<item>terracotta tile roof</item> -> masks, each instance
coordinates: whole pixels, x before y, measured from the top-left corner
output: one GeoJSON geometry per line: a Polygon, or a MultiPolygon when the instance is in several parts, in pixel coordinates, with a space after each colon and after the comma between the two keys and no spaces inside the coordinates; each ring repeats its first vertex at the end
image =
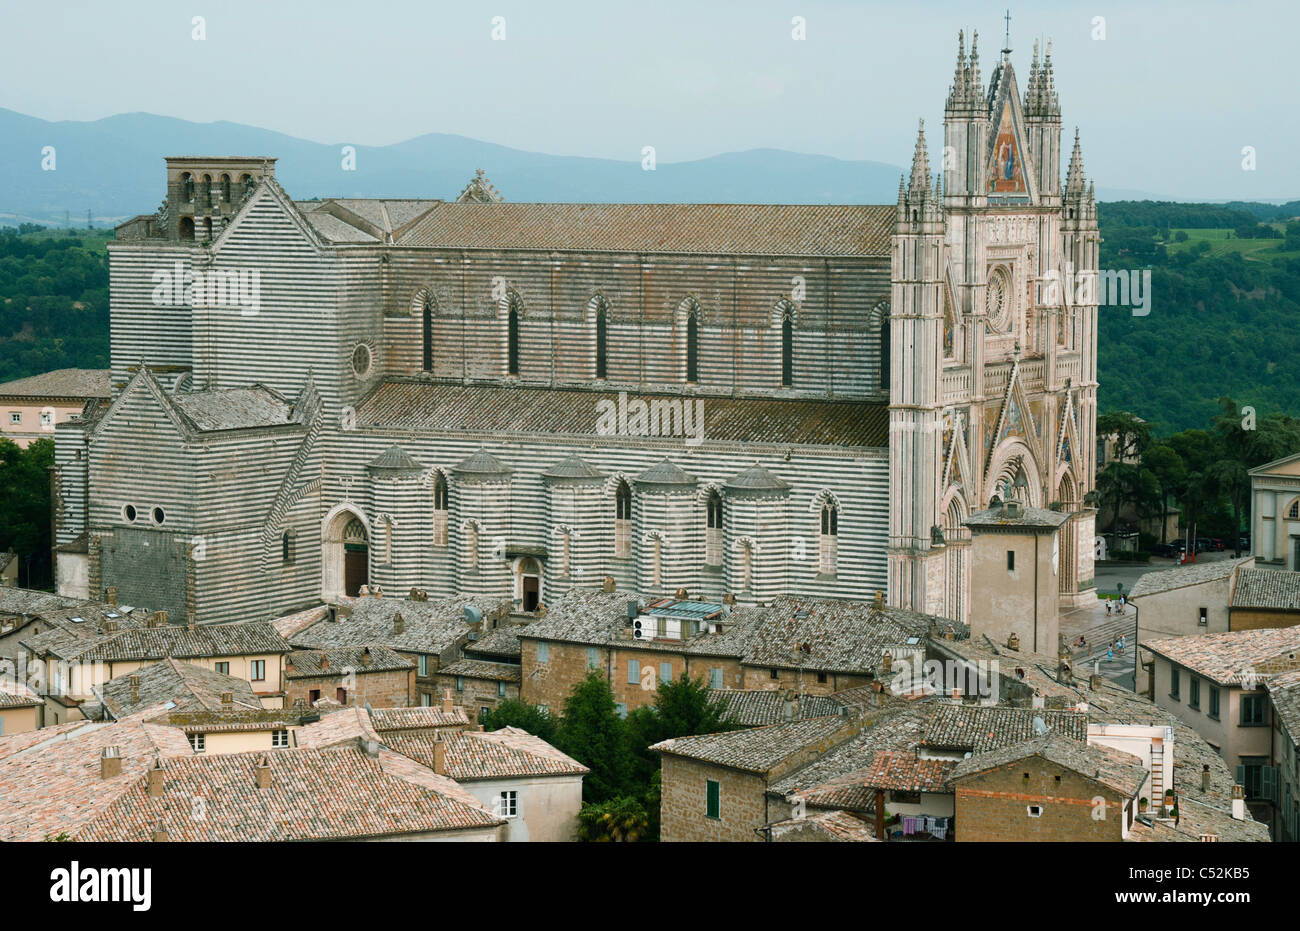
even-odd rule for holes
{"type": "Polygon", "coordinates": [[[991,508],[972,513],[963,523],[967,526],[991,530],[1000,528],[1009,530],[1022,529],[1048,530],[1058,527],[1071,518],[1068,513],[1047,509],[1021,506],[1015,515],[1010,514],[1001,507],[991,508]]]}
{"type": "Polygon", "coordinates": [[[317,606],[277,618],[271,621],[272,626],[285,638],[289,639],[302,630],[323,619],[328,615],[329,605],[318,605],[317,606]]]}
{"type": "Polygon", "coordinates": [[[477,607],[485,617],[503,610],[509,601],[495,598],[456,598],[418,602],[397,598],[368,596],[358,598],[352,603],[350,616],[340,610],[337,621],[322,620],[303,629],[290,638],[295,648],[324,649],[338,647],[383,646],[405,653],[438,655],[467,641],[470,627],[465,617],[465,606],[477,607]],[[402,615],[402,632],[397,632],[396,616],[402,615]]]}
{"type": "Polygon", "coordinates": [[[0,675],[0,709],[13,709],[27,707],[35,707],[43,704],[43,699],[34,691],[25,684],[12,677],[0,675]]]}
{"type": "Polygon", "coordinates": [[[1278,718],[1285,728],[1293,744],[1300,745],[1300,669],[1271,676],[1265,681],[1265,685],[1278,718]]]}
{"type": "Polygon", "coordinates": [[[370,716],[373,728],[380,733],[397,730],[414,730],[434,728],[467,727],[470,723],[463,706],[455,706],[449,713],[436,706],[377,709],[371,709],[370,716]]]}
{"type": "Polygon", "coordinates": [[[72,722],[20,735],[0,738],[0,841],[39,840],[64,833],[75,837],[109,810],[116,799],[133,785],[155,759],[193,755],[185,735],[176,728],[144,723],[144,712],[113,724],[72,722]],[[105,780],[101,776],[101,751],[110,745],[119,748],[122,774],[105,780]]]}
{"type": "Polygon", "coordinates": [[[437,674],[442,675],[519,683],[522,678],[520,665],[471,659],[463,659],[441,668],[437,674]]]}
{"type": "Polygon", "coordinates": [[[867,773],[866,784],[869,788],[909,792],[932,792],[939,793],[947,791],[947,780],[957,764],[956,760],[927,759],[905,751],[878,751],[867,773]]]}
{"type": "Polygon", "coordinates": [[[149,797],[146,776],[137,776],[103,813],[77,835],[80,840],[113,842],[151,840],[156,826],[163,825],[170,841],[241,842],[372,838],[492,827],[504,821],[468,798],[455,784],[412,766],[411,762],[381,749],[374,757],[354,745],[163,759],[163,796],[149,797]],[[269,767],[271,786],[259,789],[254,774],[260,762],[269,767]],[[204,818],[193,817],[195,799],[202,799],[204,818]]]}
{"type": "Polygon", "coordinates": [[[459,782],[532,776],[582,775],[589,769],[541,740],[518,728],[509,727],[491,732],[443,730],[440,734],[390,731],[384,733],[383,740],[391,749],[431,769],[434,761],[434,744],[439,738],[443,741],[446,776],[459,782]]]}
{"type": "Polygon", "coordinates": [[[521,656],[521,650],[519,638],[519,629],[516,625],[504,624],[493,629],[478,639],[469,641],[463,650],[467,654],[477,654],[519,660],[521,656]]]}
{"type": "Polygon", "coordinates": [[[1222,686],[1240,686],[1244,678],[1255,675],[1255,666],[1268,660],[1300,651],[1300,627],[1235,631],[1162,639],[1142,642],[1141,647],[1222,686]]]}
{"type": "MultiPolygon", "coordinates": [[[[357,427],[458,434],[534,435],[545,434],[597,439],[598,402],[617,399],[615,394],[584,389],[513,386],[467,385],[392,377],[383,382],[357,406],[357,427]]],[[[791,444],[881,449],[887,445],[888,411],[886,404],[848,400],[743,398],[704,395],[704,442],[791,444]]],[[[682,400],[682,394],[656,396],[638,391],[640,400],[682,400]]]]}
{"type": "Polygon", "coordinates": [[[798,840],[807,842],[809,833],[826,842],[876,842],[873,825],[847,811],[835,809],[807,814],[804,818],[790,819],[772,824],[772,841],[777,842],[798,840]]]}
{"type": "Polygon", "coordinates": [[[1231,803],[1234,775],[1224,758],[1209,745],[1202,736],[1180,719],[1143,696],[1104,680],[1097,689],[1088,688],[1085,681],[1067,685],[1056,682],[1056,658],[1030,652],[1013,652],[983,637],[954,642],[941,641],[934,644],[940,658],[947,656],[984,664],[996,671],[999,692],[1014,696],[1027,703],[1035,692],[1048,701],[1059,701],[1070,707],[1084,702],[1089,723],[1151,725],[1173,728],[1175,736],[1174,782],[1179,788],[1181,810],[1182,800],[1190,800],[1204,809],[1200,817],[1203,824],[1219,823],[1224,834],[1255,840],[1268,840],[1268,827],[1252,820],[1238,823],[1231,818],[1231,803]],[[1208,767],[1210,782],[1208,789],[1201,789],[1202,767],[1208,767]],[[1025,672],[1023,679],[1016,675],[1017,668],[1025,672]]]}
{"type": "Polygon", "coordinates": [[[1039,756],[1109,788],[1126,798],[1135,796],[1147,779],[1147,770],[1138,757],[1105,746],[1084,744],[1056,734],[1049,734],[975,755],[960,762],[949,776],[954,785],[967,777],[1033,756],[1039,756]]]}
{"type": "Polygon", "coordinates": [[[160,704],[172,702],[172,709],[178,712],[195,711],[222,711],[222,693],[231,692],[232,704],[227,710],[238,708],[261,710],[262,706],[248,681],[193,664],[168,658],[115,678],[94,690],[113,718],[121,718],[160,704]]]}
{"type": "Polygon", "coordinates": [[[643,204],[516,203],[436,203],[396,239],[399,245],[433,248],[595,251],[627,253],[658,253],[792,255],[887,256],[895,218],[893,205],[643,204]]]}
{"type": "Polygon", "coordinates": [[[90,642],[40,642],[41,635],[28,642],[37,650],[46,650],[62,659],[86,662],[103,661],[160,660],[168,657],[195,658],[288,653],[291,647],[268,622],[246,622],[226,625],[201,625],[191,628],[173,625],[152,628],[142,627],[105,634],[90,642]]]}
{"type": "Polygon", "coordinates": [[[322,706],[317,704],[321,711],[320,720],[305,725],[295,734],[300,747],[322,747],[355,740],[382,742],[372,723],[371,717],[363,707],[322,706]]]}
{"type": "Polygon", "coordinates": [[[110,369],[88,369],[68,368],[48,372],[11,381],[0,384],[0,397],[26,398],[35,400],[48,399],[72,399],[107,398],[111,396],[110,369]]]}
{"type": "Polygon", "coordinates": [[[1239,572],[1230,607],[1293,611],[1300,611],[1300,573],[1265,569],[1243,569],[1239,572]]]}
{"type": "Polygon", "coordinates": [[[708,694],[708,700],[712,703],[725,706],[728,716],[738,723],[747,726],[761,726],[782,723],[787,720],[786,714],[791,713],[802,719],[831,716],[842,714],[844,706],[830,696],[806,695],[799,696],[795,702],[787,702],[784,691],[775,689],[766,690],[756,689],[741,690],[711,689],[708,694]]]}
{"type": "Polygon", "coordinates": [[[1238,559],[1227,559],[1211,561],[1147,572],[1140,577],[1130,592],[1129,598],[1136,598],[1184,587],[1228,578],[1237,566],[1252,565],[1254,557],[1249,556],[1238,559]]]}
{"type": "Polygon", "coordinates": [[[170,712],[150,719],[151,723],[166,724],[180,729],[187,734],[197,733],[250,732],[280,730],[301,725],[304,716],[310,713],[302,709],[261,709],[237,708],[233,710],[197,710],[185,712],[170,712]]]}
{"type": "Polygon", "coordinates": [[[360,647],[332,647],[322,650],[294,650],[286,655],[286,679],[297,679],[340,676],[350,671],[358,675],[399,670],[414,669],[416,664],[388,647],[375,645],[360,647]]]}
{"type": "Polygon", "coordinates": [[[861,730],[822,754],[815,760],[772,784],[768,792],[783,798],[801,798],[810,806],[847,809],[865,812],[874,810],[874,792],[866,788],[865,780],[877,753],[882,750],[910,751],[916,746],[935,699],[925,698],[914,702],[892,701],[882,707],[862,710],[861,730]]]}
{"type": "Polygon", "coordinates": [[[649,749],[664,753],[763,775],[810,745],[832,744],[837,734],[851,725],[840,715],[706,735],[674,738],[652,745],[649,749]]]}
{"type": "Polygon", "coordinates": [[[1084,712],[997,706],[940,704],[936,706],[924,729],[921,744],[928,747],[983,752],[1026,740],[1035,736],[1033,726],[1034,718],[1041,718],[1050,731],[1086,744],[1088,717],[1084,712]]]}

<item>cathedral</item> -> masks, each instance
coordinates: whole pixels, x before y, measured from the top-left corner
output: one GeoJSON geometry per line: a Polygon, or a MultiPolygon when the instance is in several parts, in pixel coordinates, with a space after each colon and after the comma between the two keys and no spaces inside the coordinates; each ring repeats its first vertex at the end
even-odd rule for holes
{"type": "Polygon", "coordinates": [[[536,612],[569,589],[609,587],[759,604],[783,595],[869,600],[880,590],[892,605],[965,621],[970,607],[970,515],[1000,496],[1064,513],[1057,574],[1061,605],[1088,596],[1092,583],[1097,307],[1088,290],[1048,286],[1096,273],[1098,238],[1094,190],[1085,180],[1077,132],[1062,183],[1061,118],[1049,48],[1035,51],[1023,93],[1005,48],[984,83],[975,36],[968,53],[960,37],[939,152],[930,150],[923,127],[893,205],[561,204],[507,202],[480,171],[455,199],[294,199],[276,182],[274,158],[168,157],[165,199],[157,212],[123,223],[110,247],[112,400],[57,428],[54,513],[60,590],[95,595],[112,586],[120,602],[166,612],[174,624],[270,618],[368,591],[508,597],[519,612],[536,612]]]}

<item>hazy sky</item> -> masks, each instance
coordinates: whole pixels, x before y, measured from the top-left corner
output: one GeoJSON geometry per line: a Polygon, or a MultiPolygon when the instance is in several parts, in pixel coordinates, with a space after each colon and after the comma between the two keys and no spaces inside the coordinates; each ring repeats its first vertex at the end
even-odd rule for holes
{"type": "MultiPolygon", "coordinates": [[[[86,120],[140,110],[199,121],[232,120],[327,143],[387,144],[430,132],[454,133],[537,152],[639,160],[642,146],[653,144],[662,163],[763,146],[903,164],[909,160],[918,116],[937,132],[953,68],[958,28],[979,29],[984,80],[1002,44],[1004,4],[973,2],[812,2],[805,0],[602,2],[390,2],[169,0],[77,3],[0,0],[0,106],[49,120],[86,120]],[[806,41],[790,37],[796,15],[806,22],[806,41]],[[505,41],[493,40],[493,17],[505,18],[505,41]],[[194,16],[205,17],[206,39],[192,38],[194,16]]],[[[1294,2],[1091,2],[1022,4],[1011,9],[1011,45],[1023,93],[1034,38],[1051,36],[1067,146],[1076,123],[1082,130],[1087,171],[1102,187],[1197,199],[1300,197],[1300,132],[1295,41],[1300,14],[1294,2]],[[1255,147],[1257,170],[1242,170],[1242,147],[1255,147]],[[1093,39],[1095,17],[1105,17],[1105,40],[1093,39]]]]}

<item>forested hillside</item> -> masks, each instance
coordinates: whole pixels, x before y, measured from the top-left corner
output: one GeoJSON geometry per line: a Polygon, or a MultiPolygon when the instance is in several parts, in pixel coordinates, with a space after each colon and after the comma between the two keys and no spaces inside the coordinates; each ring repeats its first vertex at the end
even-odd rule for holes
{"type": "Polygon", "coordinates": [[[1153,423],[1158,435],[1203,426],[1220,412],[1216,400],[1227,395],[1256,408],[1260,417],[1272,412],[1300,413],[1300,221],[1274,219],[1262,224],[1250,207],[1274,215],[1300,215],[1300,203],[1274,209],[1269,205],[1198,205],[1149,202],[1118,202],[1099,205],[1102,239],[1101,269],[1151,269],[1151,301],[1148,315],[1134,317],[1129,307],[1102,307],[1099,326],[1099,407],[1101,411],[1128,410],[1153,423]]]}

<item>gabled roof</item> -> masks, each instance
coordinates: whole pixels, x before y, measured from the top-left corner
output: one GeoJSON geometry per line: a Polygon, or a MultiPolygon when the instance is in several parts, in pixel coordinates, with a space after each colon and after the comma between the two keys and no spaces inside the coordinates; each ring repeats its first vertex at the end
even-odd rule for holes
{"type": "Polygon", "coordinates": [[[781,723],[787,720],[787,715],[800,719],[838,715],[844,713],[844,706],[833,697],[817,695],[799,695],[788,701],[785,691],[773,689],[709,689],[708,700],[724,709],[727,717],[739,724],[747,726],[761,726],[781,723]]]}
{"type": "Polygon", "coordinates": [[[368,596],[354,600],[350,615],[340,611],[335,622],[324,618],[291,635],[290,642],[297,649],[331,649],[337,647],[383,646],[405,653],[441,654],[451,647],[467,640],[471,627],[465,616],[465,607],[476,607],[484,617],[501,611],[505,600],[492,598],[465,597],[419,602],[396,598],[368,596]],[[401,630],[397,630],[397,614],[402,615],[401,630]]]}
{"type": "Polygon", "coordinates": [[[463,706],[455,706],[448,712],[437,706],[410,707],[379,709],[371,709],[369,713],[373,728],[381,734],[388,731],[403,730],[417,730],[429,728],[467,727],[470,723],[463,706]]]}
{"type": "Polygon", "coordinates": [[[14,380],[0,384],[0,397],[28,398],[33,400],[107,398],[111,397],[111,371],[107,369],[91,369],[65,368],[14,380]]]}
{"type": "Polygon", "coordinates": [[[416,664],[385,645],[336,647],[320,650],[315,649],[295,650],[285,656],[286,665],[285,678],[290,679],[332,677],[414,669],[416,664]]]}
{"type": "Polygon", "coordinates": [[[506,727],[491,732],[445,730],[437,734],[389,731],[384,733],[382,739],[391,748],[425,766],[434,766],[434,742],[441,739],[444,749],[445,772],[448,777],[459,782],[538,776],[562,776],[585,775],[589,769],[544,741],[516,727],[506,727]]]}
{"type": "Polygon", "coordinates": [[[442,675],[516,683],[521,682],[521,665],[472,659],[462,659],[439,668],[438,674],[442,675]]]}
{"type": "Polygon", "coordinates": [[[43,698],[25,684],[8,675],[0,675],[0,710],[39,706],[44,703],[43,698]]]}
{"type": "Polygon", "coordinates": [[[1147,770],[1138,757],[1105,746],[1082,744],[1056,734],[1050,734],[975,755],[960,762],[949,776],[954,785],[969,777],[1033,756],[1037,756],[1077,773],[1128,798],[1135,796],[1148,779],[1147,770]]]}
{"type": "Polygon", "coordinates": [[[266,654],[280,654],[289,652],[290,646],[268,622],[247,622],[239,624],[196,626],[192,628],[169,625],[154,628],[144,627],[108,633],[91,641],[43,640],[48,635],[42,634],[27,642],[33,650],[45,650],[61,659],[88,662],[109,662],[139,660],[150,661],[173,657],[181,659],[266,654]]]}
{"type": "Polygon", "coordinates": [[[674,738],[654,744],[649,749],[663,753],[757,774],[766,774],[783,762],[799,754],[808,747],[825,743],[829,746],[835,737],[852,727],[842,716],[830,716],[747,729],[697,736],[674,738]]]}
{"type": "Polygon", "coordinates": [[[1144,573],[1132,587],[1129,598],[1137,598],[1183,587],[1205,583],[1228,578],[1237,567],[1253,563],[1254,556],[1248,556],[1240,558],[1209,561],[1144,573]]]}
{"type": "Polygon", "coordinates": [[[1085,712],[997,706],[940,704],[936,706],[924,729],[921,745],[937,748],[985,752],[1035,737],[1034,722],[1037,718],[1052,732],[1078,742],[1086,743],[1088,716],[1085,712]]]}
{"type": "Polygon", "coordinates": [[[1231,608],[1245,608],[1286,611],[1300,611],[1300,573],[1267,569],[1242,568],[1239,572],[1230,604],[1231,608]]]}
{"type": "Polygon", "coordinates": [[[1211,634],[1166,638],[1141,643],[1142,648],[1223,686],[1242,686],[1245,679],[1255,678],[1255,665],[1300,651],[1300,626],[1232,631],[1211,634]]]}
{"type": "Polygon", "coordinates": [[[878,751],[867,773],[865,783],[867,787],[902,792],[944,792],[947,788],[947,780],[957,765],[957,761],[923,758],[913,752],[897,751],[878,751]]]}
{"type": "Polygon", "coordinates": [[[118,719],[161,704],[169,704],[172,711],[183,712],[246,709],[262,710],[261,703],[247,680],[223,674],[208,668],[168,658],[111,680],[96,689],[105,707],[112,716],[118,719]],[[231,693],[232,704],[227,706],[222,703],[222,693],[231,693]]]}

